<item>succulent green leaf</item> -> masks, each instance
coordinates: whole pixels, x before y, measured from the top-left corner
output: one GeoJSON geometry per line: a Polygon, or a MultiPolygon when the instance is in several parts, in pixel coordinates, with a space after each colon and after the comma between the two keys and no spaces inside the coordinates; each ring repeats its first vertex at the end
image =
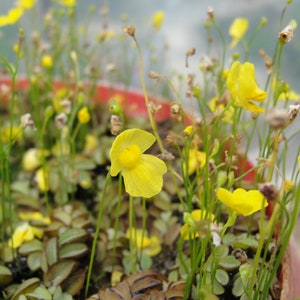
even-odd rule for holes
{"type": "Polygon", "coordinates": [[[84,255],[88,252],[88,248],[85,244],[81,243],[73,243],[71,244],[63,245],[59,251],[59,255],[60,259],[69,258],[76,258],[80,257],[84,255]]]}
{"type": "Polygon", "coordinates": [[[220,258],[219,262],[219,266],[226,270],[234,270],[238,268],[240,266],[241,262],[234,257],[230,255],[225,257],[220,258]]]}
{"type": "Polygon", "coordinates": [[[62,233],[61,236],[59,238],[59,245],[60,247],[66,244],[77,242],[83,242],[86,240],[87,236],[87,234],[85,230],[80,228],[71,228],[62,233]]]}
{"type": "Polygon", "coordinates": [[[38,252],[34,252],[30,254],[29,255],[27,259],[27,263],[30,270],[35,271],[39,269],[40,269],[41,265],[41,253],[39,250],[38,252]]]}
{"type": "Polygon", "coordinates": [[[3,287],[7,285],[11,282],[13,278],[12,273],[7,267],[0,265],[0,287],[3,287]]]}
{"type": "Polygon", "coordinates": [[[215,278],[220,284],[224,286],[228,284],[229,280],[229,276],[227,272],[226,271],[221,269],[217,269],[216,273],[215,278]]]}
{"type": "Polygon", "coordinates": [[[42,242],[36,239],[33,240],[25,243],[21,245],[19,249],[19,253],[24,256],[26,256],[33,252],[40,251],[44,250],[43,249],[43,245],[42,242]]]}

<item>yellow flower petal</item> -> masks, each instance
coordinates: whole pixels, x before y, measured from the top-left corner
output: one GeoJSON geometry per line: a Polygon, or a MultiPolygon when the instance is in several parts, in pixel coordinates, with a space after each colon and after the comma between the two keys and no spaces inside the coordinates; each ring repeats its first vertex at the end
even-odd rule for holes
{"type": "Polygon", "coordinates": [[[91,118],[87,107],[84,107],[79,110],[77,115],[78,119],[81,124],[85,124],[89,122],[91,118]]]}
{"type": "Polygon", "coordinates": [[[246,32],[248,28],[249,24],[247,19],[243,18],[236,18],[231,25],[229,29],[229,34],[233,39],[230,46],[232,48],[236,46],[237,44],[242,38],[246,32]]]}
{"type": "Polygon", "coordinates": [[[140,129],[128,129],[119,134],[116,138],[113,143],[110,151],[111,165],[110,172],[111,176],[115,176],[125,167],[121,163],[119,159],[119,153],[128,147],[134,144],[134,145],[138,146],[141,152],[142,153],[150,147],[155,141],[155,137],[150,133],[140,129]]]}
{"type": "Polygon", "coordinates": [[[25,241],[29,241],[33,240],[35,236],[41,239],[43,235],[43,231],[36,227],[32,226],[29,225],[27,221],[16,228],[12,236],[12,237],[8,242],[9,247],[13,247],[15,249],[21,246],[25,241]]]}
{"type": "Polygon", "coordinates": [[[260,113],[264,111],[264,110],[253,103],[252,101],[261,102],[266,98],[266,92],[258,87],[255,78],[255,70],[254,65],[248,62],[243,63],[242,65],[239,61],[235,61],[232,65],[229,71],[226,82],[229,91],[234,101],[234,105],[238,106],[250,111],[260,113]]]}
{"type": "Polygon", "coordinates": [[[35,5],[36,1],[37,0],[18,0],[17,2],[17,6],[27,10],[32,8],[35,5]]]}
{"type": "Polygon", "coordinates": [[[198,209],[193,211],[192,210],[191,214],[186,214],[189,215],[188,220],[184,219],[186,223],[181,227],[180,232],[184,239],[187,240],[191,238],[193,239],[200,236],[199,235],[199,234],[197,226],[197,222],[199,222],[205,220],[209,220],[214,223],[215,218],[214,214],[208,212],[204,210],[198,209]]]}
{"type": "Polygon", "coordinates": [[[29,221],[33,220],[36,221],[40,221],[46,224],[50,224],[51,222],[50,218],[49,217],[45,217],[39,212],[19,212],[19,214],[18,214],[20,219],[29,221]]]}
{"type": "Polygon", "coordinates": [[[162,188],[163,182],[163,175],[167,170],[165,163],[160,159],[154,156],[150,155],[142,154],[140,161],[135,168],[122,170],[122,175],[124,179],[125,189],[127,193],[134,197],[140,197],[149,198],[154,196],[160,192],[162,188]]]}
{"type": "Polygon", "coordinates": [[[149,256],[154,256],[161,252],[161,244],[159,240],[156,236],[151,236],[150,239],[150,245],[143,251],[149,256]]]}
{"type": "Polygon", "coordinates": [[[259,190],[253,190],[247,191],[241,188],[237,189],[232,193],[227,190],[223,188],[218,188],[216,194],[220,201],[238,213],[245,216],[250,215],[254,213],[267,206],[268,204],[266,200],[259,190]]]}
{"type": "Polygon", "coordinates": [[[163,11],[157,11],[152,17],[152,26],[157,30],[159,30],[161,27],[163,23],[164,19],[165,16],[163,11]]]}
{"type": "Polygon", "coordinates": [[[40,190],[44,192],[49,190],[48,174],[48,170],[42,167],[36,171],[35,179],[40,190]]]}
{"type": "Polygon", "coordinates": [[[76,5],[76,0],[60,0],[58,1],[59,3],[60,4],[67,7],[72,7],[76,5]]]}
{"type": "Polygon", "coordinates": [[[201,151],[199,151],[196,149],[191,149],[189,150],[188,163],[188,175],[190,175],[202,168],[203,168],[206,162],[206,153],[201,151]]]}

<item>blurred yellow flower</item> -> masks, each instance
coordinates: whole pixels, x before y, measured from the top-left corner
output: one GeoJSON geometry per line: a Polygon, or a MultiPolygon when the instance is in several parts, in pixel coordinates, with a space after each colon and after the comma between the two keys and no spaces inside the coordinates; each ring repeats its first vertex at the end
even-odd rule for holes
{"type": "Polygon", "coordinates": [[[234,190],[233,193],[223,188],[218,188],[216,192],[217,198],[227,206],[239,214],[246,216],[250,215],[260,210],[264,207],[269,206],[265,198],[262,193],[258,190],[251,190],[247,191],[241,188],[234,190]]]}
{"type": "Polygon", "coordinates": [[[18,0],[17,2],[17,6],[24,9],[28,9],[27,10],[32,8],[35,5],[36,1],[37,0],[18,0]]]}
{"type": "Polygon", "coordinates": [[[231,43],[230,46],[231,48],[235,47],[238,43],[243,37],[247,30],[249,25],[248,20],[244,18],[236,18],[231,25],[229,29],[229,35],[233,38],[231,43]]]}
{"type": "Polygon", "coordinates": [[[193,126],[188,126],[183,130],[185,131],[183,131],[185,135],[190,136],[192,134],[193,130],[193,126]]]}
{"type": "Polygon", "coordinates": [[[51,56],[49,55],[43,55],[41,59],[41,64],[43,67],[47,69],[52,67],[53,65],[53,61],[51,56]]]}
{"type": "Polygon", "coordinates": [[[76,0],[58,0],[58,3],[64,6],[68,7],[72,7],[76,5],[76,0]]]}
{"type": "Polygon", "coordinates": [[[284,180],[284,189],[287,193],[288,192],[294,189],[295,185],[295,183],[293,181],[289,180],[284,180]]]}
{"type": "Polygon", "coordinates": [[[28,171],[32,171],[38,167],[42,164],[42,159],[44,154],[46,156],[48,155],[47,151],[45,151],[38,149],[34,148],[30,148],[24,153],[22,161],[22,166],[24,170],[28,171]]]}
{"type": "Polygon", "coordinates": [[[2,143],[8,143],[11,139],[11,142],[18,141],[22,139],[22,129],[19,128],[21,127],[13,126],[12,129],[13,130],[11,130],[9,125],[6,125],[1,128],[0,129],[0,139],[2,143]]]}
{"type": "Polygon", "coordinates": [[[209,220],[210,222],[214,222],[215,218],[214,214],[208,212],[204,210],[199,209],[192,211],[190,214],[185,212],[184,219],[185,224],[181,227],[180,232],[184,239],[187,240],[190,238],[194,238],[199,237],[199,228],[197,228],[197,223],[201,222],[199,221],[209,220]]]}
{"type": "Polygon", "coordinates": [[[19,214],[18,214],[21,220],[30,221],[39,221],[45,224],[49,224],[51,223],[51,219],[48,217],[44,217],[42,213],[35,211],[37,212],[19,212],[19,214]]]}
{"type": "Polygon", "coordinates": [[[161,191],[163,183],[163,175],[167,170],[166,164],[160,159],[152,155],[147,154],[143,154],[155,141],[155,136],[146,131],[139,129],[129,129],[122,132],[121,134],[117,136],[113,143],[110,151],[111,165],[110,172],[111,176],[116,176],[120,171],[124,179],[125,188],[126,192],[132,196],[149,198],[157,194],[161,191]]]}
{"type": "Polygon", "coordinates": [[[20,47],[18,43],[17,43],[13,45],[13,51],[18,54],[19,59],[20,58],[24,56],[24,52],[20,50],[20,47]]]}
{"type": "Polygon", "coordinates": [[[196,149],[191,149],[189,150],[188,159],[188,163],[186,166],[186,167],[188,171],[188,175],[190,175],[202,168],[203,168],[206,162],[206,153],[201,151],[199,151],[196,149]]]}
{"type": "Polygon", "coordinates": [[[41,167],[36,172],[35,176],[35,180],[37,184],[39,189],[44,192],[49,190],[48,170],[47,168],[41,167]]]}
{"type": "Polygon", "coordinates": [[[224,103],[218,103],[219,97],[217,96],[211,99],[208,104],[212,112],[215,112],[219,114],[223,114],[222,121],[231,124],[233,123],[234,107],[233,106],[226,107],[225,105],[224,103]],[[226,110],[225,111],[225,106],[226,108],[226,110]]]}
{"type": "Polygon", "coordinates": [[[132,245],[136,246],[137,250],[143,250],[141,251],[149,256],[153,256],[158,254],[161,250],[161,245],[159,239],[155,236],[150,236],[150,239],[148,236],[147,232],[140,229],[134,229],[130,232],[129,228],[126,233],[126,236],[129,240],[131,237],[132,241],[132,245]]]}
{"type": "Polygon", "coordinates": [[[157,11],[152,17],[152,27],[153,25],[154,29],[159,30],[161,27],[164,21],[165,15],[163,11],[157,11]]]}
{"type": "Polygon", "coordinates": [[[19,7],[16,7],[9,10],[7,15],[4,15],[0,16],[0,26],[3,26],[15,24],[18,20],[22,17],[24,9],[23,11],[23,9],[19,7]]]}
{"type": "Polygon", "coordinates": [[[21,246],[24,242],[33,240],[35,237],[40,238],[44,237],[43,236],[43,231],[42,231],[38,228],[30,225],[28,224],[30,223],[26,222],[16,228],[13,234],[11,239],[9,239],[8,243],[9,247],[11,247],[15,249],[21,246]]]}
{"type": "Polygon", "coordinates": [[[91,118],[87,107],[86,106],[82,108],[81,108],[78,113],[77,115],[78,119],[81,124],[85,124],[89,122],[91,118]]]}
{"type": "Polygon", "coordinates": [[[255,69],[253,64],[248,62],[243,63],[242,65],[239,61],[235,61],[231,66],[227,78],[226,83],[232,97],[235,105],[255,113],[261,113],[265,110],[261,108],[252,102],[254,101],[261,102],[266,98],[266,92],[258,87],[255,78],[255,69]]]}
{"type": "Polygon", "coordinates": [[[99,143],[98,144],[98,139],[96,135],[92,134],[87,134],[85,138],[84,152],[89,153],[93,152],[97,147],[99,143]]]}

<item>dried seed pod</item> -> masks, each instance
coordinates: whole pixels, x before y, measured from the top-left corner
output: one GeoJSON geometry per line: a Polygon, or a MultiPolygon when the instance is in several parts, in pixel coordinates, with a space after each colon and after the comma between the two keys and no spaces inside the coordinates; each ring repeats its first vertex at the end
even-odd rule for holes
{"type": "Polygon", "coordinates": [[[260,191],[265,197],[268,201],[272,201],[276,200],[279,194],[279,192],[277,188],[274,183],[269,182],[267,183],[265,183],[259,184],[259,189],[260,191]]]}

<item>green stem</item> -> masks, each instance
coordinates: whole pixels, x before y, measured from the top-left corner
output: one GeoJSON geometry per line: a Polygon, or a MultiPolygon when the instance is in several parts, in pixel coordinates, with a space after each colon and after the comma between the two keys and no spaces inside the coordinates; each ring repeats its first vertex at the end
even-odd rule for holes
{"type": "Polygon", "coordinates": [[[164,152],[164,148],[162,142],[158,133],[157,126],[152,113],[149,107],[149,100],[146,88],[145,80],[144,76],[143,65],[143,58],[141,49],[139,44],[134,35],[133,37],[134,41],[137,47],[139,55],[139,67],[141,83],[143,93],[148,114],[151,126],[154,134],[157,140],[157,142],[161,152],[163,153],[164,152]]]}
{"type": "Polygon", "coordinates": [[[96,252],[96,248],[99,235],[101,226],[101,222],[102,216],[103,214],[106,191],[109,184],[111,178],[109,173],[108,171],[106,178],[103,189],[102,194],[100,199],[98,215],[97,221],[97,225],[93,240],[89,265],[85,289],[85,296],[86,298],[88,292],[92,271],[96,252]]]}

